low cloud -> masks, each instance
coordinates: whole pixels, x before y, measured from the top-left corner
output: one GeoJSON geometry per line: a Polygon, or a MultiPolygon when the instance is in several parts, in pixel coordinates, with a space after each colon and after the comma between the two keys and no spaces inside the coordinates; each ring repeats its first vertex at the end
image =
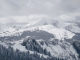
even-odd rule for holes
{"type": "Polygon", "coordinates": [[[0,22],[2,23],[3,22],[8,23],[9,21],[9,23],[13,22],[17,23],[15,22],[21,22],[19,23],[24,22],[26,22],[28,20],[26,16],[31,16],[31,14],[34,18],[35,15],[44,15],[52,17],[57,20],[65,20],[63,21],[67,20],[71,21],[69,20],[77,20],[77,22],[80,18],[78,18],[80,15],[80,0],[0,0],[0,22]],[[10,18],[13,16],[15,16],[15,18],[10,18]],[[18,16],[22,16],[23,17],[18,17],[18,16]]]}

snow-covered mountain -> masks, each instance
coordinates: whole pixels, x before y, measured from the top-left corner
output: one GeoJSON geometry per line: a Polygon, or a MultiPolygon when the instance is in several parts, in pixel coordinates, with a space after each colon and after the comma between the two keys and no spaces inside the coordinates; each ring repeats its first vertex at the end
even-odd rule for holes
{"type": "MultiPolygon", "coordinates": [[[[80,33],[79,28],[80,30],[80,26],[79,23],[70,22],[62,21],[55,20],[47,18],[40,18],[43,19],[35,22],[34,22],[23,24],[0,24],[0,44],[7,47],[10,46],[14,48],[14,50],[19,49],[21,51],[28,51],[28,49],[24,47],[28,46],[26,47],[32,47],[32,43],[34,46],[35,48],[37,43],[37,49],[39,46],[41,50],[42,48],[42,51],[46,49],[48,53],[49,51],[51,55],[51,56],[56,57],[57,57],[69,60],[78,60],[78,56],[79,56],[74,47],[71,43],[73,42],[73,37],[76,36],[76,33],[80,33]],[[36,43],[35,44],[35,46],[32,40],[35,39],[36,43]],[[25,40],[25,44],[27,45],[22,45],[22,44],[25,40]]],[[[46,54],[42,52],[40,52],[36,50],[36,51],[41,57],[42,55],[46,58],[49,57],[49,54],[46,54]]],[[[31,54],[35,54],[34,53],[35,50],[32,48],[29,49],[29,50],[31,54]]]]}
{"type": "Polygon", "coordinates": [[[80,33],[80,22],[71,22],[71,24],[65,27],[66,29],[72,32],[76,33],[80,33]]]}
{"type": "Polygon", "coordinates": [[[73,37],[75,34],[65,29],[64,30],[64,26],[63,29],[60,25],[62,24],[55,20],[45,20],[47,19],[43,20],[42,18],[42,20],[32,24],[30,23],[26,24],[21,26],[22,25],[18,26],[20,25],[13,25],[1,24],[0,31],[0,36],[6,36],[10,35],[8,36],[13,35],[17,35],[18,34],[19,36],[19,32],[21,34],[23,32],[27,30],[28,32],[28,30],[31,31],[40,30],[45,31],[49,33],[54,35],[55,37],[56,38],[60,40],[63,39],[64,41],[64,38],[68,39],[73,37]],[[24,27],[23,28],[23,26],[24,26],[24,27]],[[59,28],[59,26],[60,26],[60,27],[59,28]]]}

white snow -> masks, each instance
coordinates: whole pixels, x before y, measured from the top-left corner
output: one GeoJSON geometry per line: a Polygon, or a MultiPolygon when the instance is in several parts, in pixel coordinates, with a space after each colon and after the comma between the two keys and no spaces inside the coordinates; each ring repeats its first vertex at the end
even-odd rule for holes
{"type": "Polygon", "coordinates": [[[68,39],[73,37],[75,34],[69,31],[62,28],[56,28],[55,26],[51,25],[42,25],[44,26],[40,26],[29,28],[26,29],[31,31],[40,30],[46,31],[54,35],[55,37],[56,38],[60,40],[63,39],[64,41],[64,38],[68,39]]]}
{"type": "Polygon", "coordinates": [[[69,25],[65,28],[71,31],[72,32],[76,33],[80,33],[80,27],[73,23],[69,25]]]}
{"type": "Polygon", "coordinates": [[[25,51],[26,53],[27,50],[24,45],[23,47],[21,44],[23,40],[19,40],[21,41],[16,41],[12,42],[15,44],[12,46],[15,50],[17,49],[21,51],[25,51]]]}

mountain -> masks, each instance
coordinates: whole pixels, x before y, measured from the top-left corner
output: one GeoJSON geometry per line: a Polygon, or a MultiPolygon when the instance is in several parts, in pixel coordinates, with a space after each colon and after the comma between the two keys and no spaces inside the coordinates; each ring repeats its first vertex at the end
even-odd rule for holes
{"type": "Polygon", "coordinates": [[[80,22],[74,22],[72,23],[64,28],[66,28],[66,29],[72,32],[76,33],[80,33],[80,22]]]}
{"type": "MultiPolygon", "coordinates": [[[[19,24],[0,24],[0,45],[2,45],[7,48],[10,46],[15,50],[17,50],[17,49],[22,52],[28,52],[29,50],[30,54],[35,54],[35,52],[39,55],[45,57],[43,58],[53,57],[57,57],[62,59],[71,60],[78,60],[79,55],[80,55],[77,51],[75,47],[76,45],[77,47],[76,43],[74,47],[75,40],[79,42],[79,37],[77,40],[77,36],[80,36],[79,33],[80,33],[79,31],[79,27],[80,27],[79,23],[62,21],[55,20],[47,18],[43,17],[45,18],[41,18],[41,20],[35,22],[19,24]]],[[[79,48],[78,46],[77,48],[79,48]]]]}

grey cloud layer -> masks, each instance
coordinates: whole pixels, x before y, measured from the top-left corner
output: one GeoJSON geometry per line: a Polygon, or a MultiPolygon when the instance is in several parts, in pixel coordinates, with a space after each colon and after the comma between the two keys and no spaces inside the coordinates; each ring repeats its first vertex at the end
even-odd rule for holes
{"type": "Polygon", "coordinates": [[[7,17],[12,16],[25,16],[37,14],[35,15],[39,14],[37,15],[42,14],[54,17],[55,19],[64,20],[74,20],[78,19],[79,22],[80,16],[80,0],[0,0],[0,17],[5,17],[9,16],[7,17]]]}

